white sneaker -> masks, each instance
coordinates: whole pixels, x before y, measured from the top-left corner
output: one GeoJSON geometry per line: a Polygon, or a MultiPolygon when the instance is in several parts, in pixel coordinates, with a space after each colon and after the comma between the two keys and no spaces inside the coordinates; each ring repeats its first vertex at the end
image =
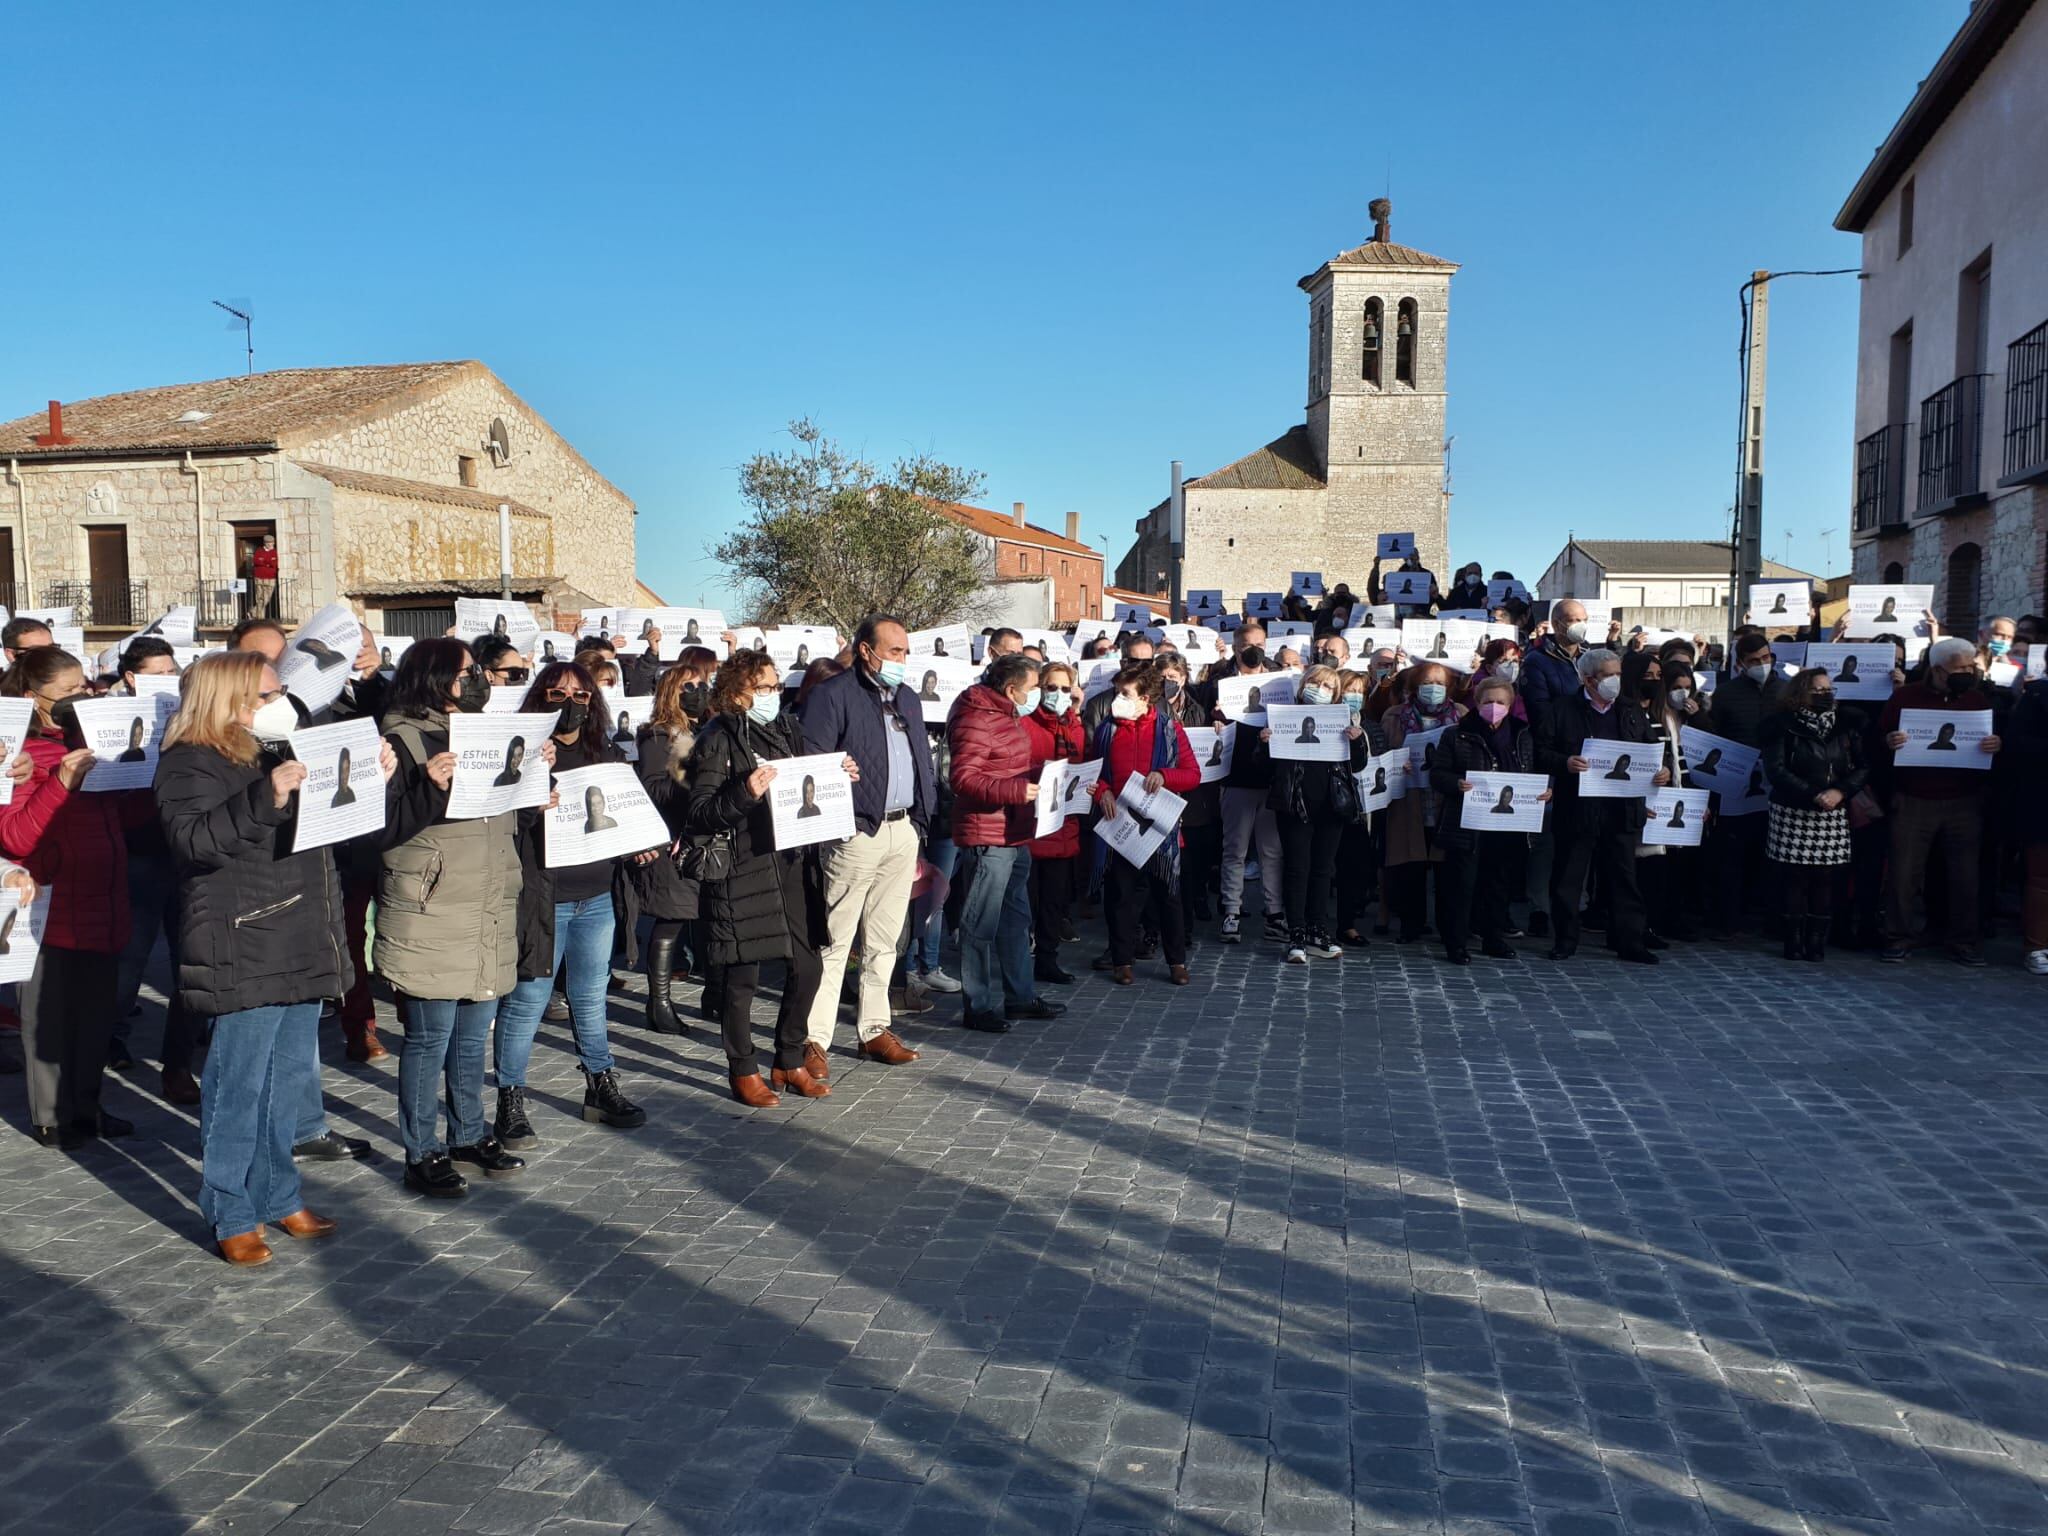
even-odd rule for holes
{"type": "Polygon", "coordinates": [[[2048,975],[2048,948],[2029,952],[2026,964],[2029,972],[2038,975],[2048,975]]]}
{"type": "Polygon", "coordinates": [[[962,984],[941,969],[935,969],[921,974],[922,985],[929,991],[947,994],[959,993],[962,989],[962,984]]]}
{"type": "Polygon", "coordinates": [[[1299,945],[1294,945],[1289,948],[1285,957],[1285,963],[1297,965],[1308,965],[1308,955],[1305,949],[1299,945]]]}

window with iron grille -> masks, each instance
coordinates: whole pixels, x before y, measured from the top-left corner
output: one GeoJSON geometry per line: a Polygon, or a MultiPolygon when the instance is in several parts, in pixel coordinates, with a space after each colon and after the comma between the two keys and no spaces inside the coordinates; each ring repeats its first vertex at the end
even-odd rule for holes
{"type": "Polygon", "coordinates": [[[2002,474],[2009,479],[2048,472],[2048,320],[2008,345],[2003,464],[2002,474]]]}

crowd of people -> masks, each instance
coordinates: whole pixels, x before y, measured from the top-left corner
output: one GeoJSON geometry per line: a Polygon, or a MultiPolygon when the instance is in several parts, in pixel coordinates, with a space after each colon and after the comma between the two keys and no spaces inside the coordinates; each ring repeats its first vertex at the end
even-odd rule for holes
{"type": "MultiPolygon", "coordinates": [[[[405,1037],[396,1076],[405,1186],[425,1198],[462,1198],[471,1179],[516,1177],[547,1133],[526,1086],[542,1020],[565,1020],[584,1085],[582,1119],[625,1132],[645,1124],[610,1046],[618,973],[645,974],[644,1027],[663,1036],[715,1029],[733,1097],[758,1110],[828,1094],[843,1011],[857,1058],[895,1068],[919,1059],[898,1029],[928,1016],[990,1034],[1061,1015],[1083,924],[1101,918],[1102,945],[1085,966],[1114,986],[1189,984],[1196,945],[1264,940],[1291,966],[1435,936],[1447,964],[1514,961],[1522,938],[1571,963],[1592,934],[1623,963],[1654,964],[1669,945],[1771,931],[1788,961],[1824,961],[1831,938],[1898,964],[1924,946],[1976,967],[2007,892],[2019,888],[2028,968],[2048,976],[2048,685],[2006,665],[2048,642],[2040,620],[1991,619],[1974,639],[1934,634],[1921,656],[1896,635],[1889,699],[1839,702],[1827,671],[1780,666],[1773,639],[1823,639],[1817,613],[1797,636],[1744,627],[1727,647],[1622,633],[1575,602],[1490,604],[1496,628],[1473,657],[1417,660],[1391,644],[1351,653],[1366,606],[1342,588],[1287,598],[1287,634],[1240,614],[1207,646],[1180,646],[1144,617],[1065,652],[1003,627],[985,633],[977,679],[929,723],[908,627],[888,614],[865,618],[840,652],[788,671],[764,650],[687,644],[672,663],[586,635],[571,660],[528,658],[503,634],[416,640],[392,665],[367,628],[339,699],[314,714],[279,679],[289,633],[259,614],[183,670],[151,789],[81,792],[95,755],[79,742],[75,702],[179,670],[173,647],[147,634],[87,665],[31,618],[6,624],[0,695],[31,701],[28,739],[5,759],[0,904],[48,894],[39,951],[13,1009],[33,1137],[62,1148],[134,1131],[101,1105],[105,1071],[134,1065],[127,1033],[155,944],[167,944],[172,984],[159,1056],[162,1099],[198,1111],[204,1152],[199,1206],[224,1259],[245,1266],[271,1257],[265,1229],[316,1239],[335,1225],[305,1207],[298,1164],[368,1156],[370,1145],[329,1126],[321,1088],[320,1021],[335,1016],[349,1061],[381,1060],[374,986],[386,988],[405,1037]],[[494,689],[525,689],[521,710],[553,717],[539,755],[555,773],[630,758],[669,835],[666,843],[588,865],[550,866],[537,809],[451,817],[451,718],[481,710],[494,689]],[[1758,753],[1769,799],[1752,811],[1711,799],[1698,843],[1645,842],[1646,799],[1581,793],[1592,742],[1639,747],[1659,788],[1693,785],[1685,726],[1758,753]],[[296,731],[348,718],[378,721],[383,827],[336,845],[299,849],[290,833],[306,768],[290,750],[296,731]],[[778,848],[768,790],[791,758],[835,757],[851,786],[853,834],[838,841],[778,848]],[[1990,711],[1989,770],[1897,764],[1903,710],[1990,711]],[[1313,761],[1272,751],[1271,689],[1229,682],[1269,674],[1289,702],[1344,710],[1343,745],[1313,761]],[[1466,824],[1475,774],[1542,775],[1540,831],[1466,824]],[[1141,863],[1091,833],[1157,792],[1185,806],[1141,863]],[[1050,765],[1097,764],[1084,811],[1043,832],[1035,806],[1050,765]],[[1414,737],[1433,743],[1404,795],[1384,803],[1368,781],[1414,737]],[[755,1038],[755,1001],[775,991],[766,1080],[755,1038]],[[630,755],[604,695],[634,698],[630,755]],[[1189,731],[1203,732],[1228,772],[1206,776],[1189,731]]],[[[1407,612],[1484,606],[1489,585],[1475,564],[1407,612]]]]}

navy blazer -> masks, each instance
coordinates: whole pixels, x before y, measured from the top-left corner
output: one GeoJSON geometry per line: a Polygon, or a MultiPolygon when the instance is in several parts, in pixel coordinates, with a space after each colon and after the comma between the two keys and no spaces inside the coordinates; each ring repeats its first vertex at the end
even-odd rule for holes
{"type": "Polygon", "coordinates": [[[798,713],[808,754],[848,754],[859,764],[861,776],[853,786],[855,821],[859,832],[873,834],[882,825],[887,796],[889,757],[884,711],[893,707],[905,725],[916,784],[910,814],[921,833],[929,827],[936,809],[937,783],[920,702],[912,688],[899,684],[892,702],[858,663],[850,669],[812,685],[798,713]]]}

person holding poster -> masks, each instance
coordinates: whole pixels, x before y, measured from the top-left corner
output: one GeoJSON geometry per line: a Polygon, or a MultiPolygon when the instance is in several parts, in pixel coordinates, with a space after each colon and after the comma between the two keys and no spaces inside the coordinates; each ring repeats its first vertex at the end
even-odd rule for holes
{"type": "MultiPolygon", "coordinates": [[[[1148,793],[1162,789],[1187,797],[1200,784],[1200,769],[1184,731],[1162,704],[1162,671],[1150,664],[1128,664],[1117,674],[1108,716],[1089,738],[1088,755],[1104,764],[1095,787],[1096,806],[1105,821],[1136,813],[1118,799],[1134,780],[1148,793]]],[[[1143,920],[1149,909],[1156,918],[1172,984],[1188,985],[1186,920],[1181,897],[1181,834],[1176,826],[1142,868],[1115,854],[1104,863],[1102,907],[1109,934],[1112,977],[1116,985],[1132,985],[1143,920]]]]}
{"type": "MultiPolygon", "coordinates": [[[[1216,885],[1220,860],[1221,833],[1219,784],[1209,777],[1220,769],[1227,778],[1227,764],[1214,760],[1227,751],[1227,726],[1216,733],[1217,746],[1201,762],[1204,779],[1186,799],[1188,804],[1179,824],[1183,846],[1182,903],[1189,925],[1211,918],[1208,893],[1216,885]]],[[[1155,657],[1155,667],[1161,675],[1161,702],[1165,710],[1185,732],[1210,728],[1211,713],[1197,697],[1187,656],[1169,650],[1155,657]]]]}
{"type": "MultiPolygon", "coordinates": [[[[1343,827],[1337,853],[1335,899],[1336,942],[1347,949],[1368,947],[1369,941],[1364,930],[1372,925],[1368,915],[1377,904],[1381,867],[1378,834],[1370,813],[1379,808],[1367,803],[1367,792],[1372,781],[1361,775],[1353,779],[1360,799],[1361,816],[1343,827]]],[[[1343,670],[1343,700],[1351,721],[1362,729],[1367,768],[1388,755],[1387,739],[1379,724],[1367,711],[1371,685],[1368,673],[1343,670]]],[[[1381,795],[1385,794],[1383,762],[1380,769],[1381,795]]],[[[1207,784],[1198,795],[1212,791],[1207,784]]]]}
{"type": "Polygon", "coordinates": [[[1761,762],[1769,785],[1767,848],[1783,903],[1785,960],[1824,961],[1836,874],[1851,858],[1851,845],[1847,803],[1865,787],[1869,777],[1860,730],[1837,713],[1834,685],[1826,671],[1817,668],[1800,671],[1782,693],[1780,708],[1764,722],[1761,762]]]}
{"type": "MultiPolygon", "coordinates": [[[[695,928],[700,912],[700,883],[674,857],[663,857],[628,867],[642,912],[654,920],[645,950],[646,1020],[648,1028],[660,1034],[681,1035],[687,1032],[673,1005],[673,981],[692,962],[702,967],[701,933],[689,940],[685,959],[685,937],[695,928]]],[[[665,671],[655,689],[651,715],[636,731],[636,769],[642,786],[677,838],[683,835],[688,799],[686,765],[696,742],[695,729],[681,701],[693,678],[682,667],[665,671]]],[[[707,988],[703,1004],[707,1017],[715,1018],[717,999],[707,988]]]]}
{"type": "MultiPolygon", "coordinates": [[[[1588,875],[1596,869],[1608,901],[1608,944],[1623,961],[1654,965],[1665,942],[1649,930],[1637,873],[1641,829],[1647,814],[1643,798],[1598,798],[1582,795],[1578,784],[1591,765],[1581,751],[1588,739],[1632,743],[1654,756],[1652,723],[1638,700],[1622,697],[1621,658],[1610,649],[1583,650],[1575,666],[1583,687],[1576,696],[1555,702],[1538,722],[1535,767],[1557,785],[1558,828],[1550,907],[1554,936],[1550,959],[1567,961],[1576,953],[1581,931],[1580,905],[1588,875]]],[[[1650,783],[1661,788],[1671,781],[1670,769],[1660,765],[1650,783]]]]}
{"type": "Polygon", "coordinates": [[[1469,940],[1476,930],[1485,956],[1512,960],[1516,953],[1507,943],[1510,899],[1522,869],[1523,838],[1483,834],[1464,825],[1463,800],[1475,773],[1535,774],[1535,734],[1526,721],[1514,716],[1515,689],[1508,681],[1493,675],[1477,681],[1470,697],[1471,710],[1442,741],[1431,775],[1431,786],[1444,807],[1435,839],[1446,851],[1437,886],[1437,925],[1449,964],[1470,965],[1469,940]]]}
{"type": "MultiPolygon", "coordinates": [[[[1241,942],[1241,911],[1248,859],[1256,853],[1266,938],[1283,942],[1288,934],[1281,873],[1283,858],[1276,816],[1268,803],[1274,766],[1263,734],[1265,716],[1255,693],[1248,695],[1243,708],[1235,708],[1211,685],[1208,698],[1219,730],[1234,730],[1229,769],[1220,795],[1223,830],[1220,879],[1221,920],[1219,942],[1241,942]],[[1232,715],[1256,712],[1256,723],[1233,720],[1232,715]]],[[[1270,672],[1265,655],[1258,643],[1241,647],[1230,677],[1259,678],[1270,672]]],[[[1262,626],[1254,631],[1263,639],[1262,626]]]]}
{"type": "MultiPolygon", "coordinates": [[[[585,1085],[582,1119],[617,1129],[634,1129],[646,1124],[645,1111],[625,1097],[609,1042],[606,1007],[617,918],[615,891],[623,900],[632,887],[622,865],[648,862],[666,850],[639,850],[624,860],[607,857],[580,864],[548,867],[538,815],[522,816],[518,846],[521,863],[521,979],[497,1007],[493,1062],[500,1090],[525,1089],[533,1043],[558,975],[568,1002],[575,1048],[585,1085]]],[[[594,678],[584,666],[570,661],[543,668],[530,685],[518,713],[551,718],[551,768],[557,774],[625,760],[611,739],[609,719],[594,678]]],[[[581,794],[582,827],[586,834],[609,830],[619,824],[607,811],[603,789],[592,785],[581,794]]],[[[637,906],[625,901],[628,923],[637,920],[637,906]]]]}
{"type": "MultiPolygon", "coordinates": [[[[1397,924],[1397,941],[1405,945],[1419,941],[1426,925],[1429,874],[1443,862],[1444,850],[1431,836],[1439,818],[1440,802],[1427,773],[1411,775],[1409,791],[1386,811],[1384,851],[1388,900],[1397,924]]],[[[1410,738],[1455,727],[1468,710],[1450,698],[1450,672],[1439,663],[1424,663],[1397,675],[1394,684],[1396,699],[1381,720],[1390,750],[1404,748],[1410,738]]]]}
{"type": "Polygon", "coordinates": [[[1908,960],[1918,919],[1926,907],[1928,868],[1937,854],[1944,861],[1947,949],[1957,964],[1982,967],[1979,872],[1987,800],[1992,776],[1981,767],[2003,744],[1997,734],[1982,737],[1975,747],[1976,764],[1938,767],[1900,765],[1896,759],[1909,740],[1901,724],[1904,710],[1977,714],[1985,711],[1975,645],[1962,637],[1943,637],[1928,646],[1925,680],[1897,688],[1879,716],[1877,729],[1891,763],[1892,796],[1888,807],[1891,835],[1883,962],[1898,964],[1908,960]]]}
{"type": "MultiPolygon", "coordinates": [[[[1344,952],[1333,936],[1337,924],[1333,908],[1336,864],[1344,830],[1362,819],[1364,812],[1354,776],[1365,764],[1368,748],[1363,727],[1347,710],[1348,723],[1336,737],[1345,756],[1335,761],[1275,757],[1270,801],[1283,847],[1283,903],[1289,929],[1285,963],[1305,965],[1311,955],[1333,959],[1344,952]]],[[[1298,704],[1320,707],[1338,704],[1344,696],[1344,674],[1334,666],[1314,666],[1303,676],[1295,697],[1298,704]]],[[[1301,725],[1314,725],[1314,715],[1303,715],[1301,725]]],[[[1270,751],[1272,726],[1265,735],[1270,751]]]]}
{"type": "MultiPolygon", "coordinates": [[[[297,1239],[329,1236],[337,1224],[305,1208],[292,1149],[303,1102],[319,1093],[318,1023],[324,1000],[343,996],[354,979],[344,951],[342,893],[328,846],[293,851],[294,800],[307,775],[306,764],[268,751],[255,732],[258,710],[284,696],[277,674],[258,654],[221,652],[197,660],[184,682],[181,708],[168,724],[155,779],[155,803],[178,876],[175,1001],[186,1014],[214,1022],[202,1087],[200,1137],[203,1150],[199,1204],[224,1260],[254,1266],[272,1258],[262,1230],[270,1223],[297,1239]]],[[[393,749],[382,743],[377,770],[387,780],[397,765],[393,749]]]]}
{"type": "MultiPolygon", "coordinates": [[[[418,640],[399,660],[383,730],[397,760],[389,783],[377,896],[378,915],[372,958],[375,970],[393,987],[407,1042],[400,1059],[398,1121],[406,1158],[405,1187],[433,1199],[461,1199],[468,1185],[456,1163],[488,1176],[516,1175],[525,1165],[506,1148],[535,1142],[523,1111],[524,1088],[500,1086],[495,1127],[483,1117],[482,1086],[489,1033],[501,1000],[515,987],[520,973],[522,872],[518,845],[520,812],[449,819],[449,793],[458,761],[449,744],[449,720],[476,699],[472,652],[458,639],[418,640]],[[445,1143],[439,1135],[436,1095],[445,1080],[450,1134],[445,1143]]],[[[551,761],[552,744],[535,749],[551,761]]]]}
{"type": "MultiPolygon", "coordinates": [[[[1059,965],[1059,948],[1074,905],[1080,864],[1080,839],[1085,816],[1067,815],[1055,831],[1028,844],[1031,862],[1028,884],[1033,926],[1035,980],[1051,984],[1070,985],[1076,978],[1059,965]]],[[[1041,668],[1039,706],[1022,719],[1030,745],[1030,766],[1035,777],[1048,762],[1080,761],[1087,745],[1076,708],[1076,679],[1072,667],[1054,661],[1041,668]]]]}
{"type": "Polygon", "coordinates": [[[816,844],[777,850],[768,793],[783,761],[806,755],[802,727],[781,709],[781,668],[763,651],[738,651],[718,668],[713,684],[711,716],[701,725],[687,765],[687,798],[679,830],[686,838],[684,869],[698,877],[708,989],[718,996],[731,1095],[748,1108],[775,1108],[782,1102],[761,1079],[752,1030],[752,1008],[763,962],[782,960],[788,966],[774,1025],[773,1085],[807,1098],[829,1096],[830,1087],[807,1068],[808,1020],[823,971],[820,952],[829,937],[816,844]]]}

